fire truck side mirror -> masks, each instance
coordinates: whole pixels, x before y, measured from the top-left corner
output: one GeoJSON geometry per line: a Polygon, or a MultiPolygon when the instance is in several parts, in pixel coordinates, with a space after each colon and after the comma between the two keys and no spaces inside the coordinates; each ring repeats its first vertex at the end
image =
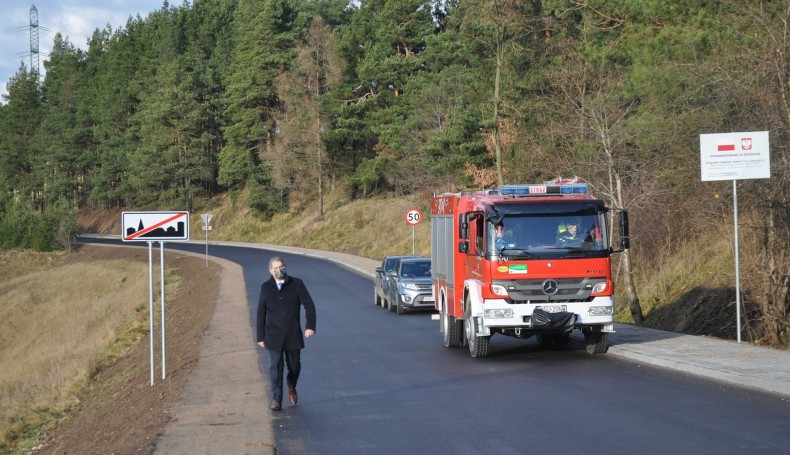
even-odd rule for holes
{"type": "MultiPolygon", "coordinates": [[[[464,239],[468,239],[468,213],[462,213],[459,217],[459,238],[464,239]]],[[[468,245],[467,248],[468,250],[468,245]]]]}
{"type": "Polygon", "coordinates": [[[628,212],[624,210],[619,212],[618,220],[619,222],[619,226],[620,248],[623,250],[629,249],[630,245],[629,229],[628,212]]]}
{"type": "Polygon", "coordinates": [[[469,241],[467,240],[463,240],[458,243],[458,252],[466,254],[469,250],[469,241]]]}

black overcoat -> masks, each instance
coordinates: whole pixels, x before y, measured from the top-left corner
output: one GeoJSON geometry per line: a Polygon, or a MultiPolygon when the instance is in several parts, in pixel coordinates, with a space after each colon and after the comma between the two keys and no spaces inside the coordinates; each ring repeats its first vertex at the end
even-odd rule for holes
{"type": "Polygon", "coordinates": [[[316,313],[314,303],[302,280],[287,275],[280,291],[277,287],[276,282],[273,277],[263,283],[261,287],[257,313],[257,342],[263,341],[265,348],[269,350],[282,351],[304,349],[304,340],[302,331],[300,314],[302,305],[305,310],[306,329],[316,330],[316,313]]]}

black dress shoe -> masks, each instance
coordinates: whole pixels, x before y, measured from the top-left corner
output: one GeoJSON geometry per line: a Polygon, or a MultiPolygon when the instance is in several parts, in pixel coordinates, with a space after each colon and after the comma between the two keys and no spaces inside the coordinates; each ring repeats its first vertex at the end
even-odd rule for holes
{"type": "Polygon", "coordinates": [[[272,401],[271,410],[278,411],[282,409],[281,402],[277,400],[272,401]]]}
{"type": "Polygon", "coordinates": [[[297,405],[298,401],[298,395],[295,389],[288,389],[288,394],[290,401],[293,405],[297,405]]]}

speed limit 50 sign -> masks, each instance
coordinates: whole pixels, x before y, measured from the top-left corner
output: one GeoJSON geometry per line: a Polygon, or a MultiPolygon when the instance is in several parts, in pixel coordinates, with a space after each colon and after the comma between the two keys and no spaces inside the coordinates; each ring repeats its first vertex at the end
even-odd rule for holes
{"type": "Polygon", "coordinates": [[[421,212],[417,209],[411,209],[406,212],[405,216],[407,224],[414,226],[420,223],[422,216],[421,212]]]}

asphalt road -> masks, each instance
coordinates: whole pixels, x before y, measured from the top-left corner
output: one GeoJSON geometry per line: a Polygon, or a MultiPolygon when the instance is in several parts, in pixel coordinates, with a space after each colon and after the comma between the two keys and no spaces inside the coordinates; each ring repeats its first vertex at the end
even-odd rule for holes
{"type": "MultiPolygon", "coordinates": [[[[372,279],[333,263],[306,256],[276,253],[285,259],[290,274],[304,279],[317,304],[318,330],[303,352],[303,373],[299,384],[300,404],[274,414],[274,428],[278,455],[317,454],[409,453],[466,454],[582,453],[697,454],[790,453],[790,404],[774,395],[735,387],[604,355],[589,356],[579,344],[552,350],[541,350],[534,341],[520,341],[498,335],[492,338],[490,357],[472,360],[465,348],[445,349],[437,323],[426,312],[398,315],[373,305],[372,279]]],[[[212,245],[209,253],[239,263],[244,269],[250,313],[254,314],[260,282],[268,277],[267,262],[273,251],[212,245]]],[[[167,243],[167,248],[203,251],[202,245],[167,243]]],[[[259,357],[264,380],[268,358],[263,351],[259,357]]]]}

